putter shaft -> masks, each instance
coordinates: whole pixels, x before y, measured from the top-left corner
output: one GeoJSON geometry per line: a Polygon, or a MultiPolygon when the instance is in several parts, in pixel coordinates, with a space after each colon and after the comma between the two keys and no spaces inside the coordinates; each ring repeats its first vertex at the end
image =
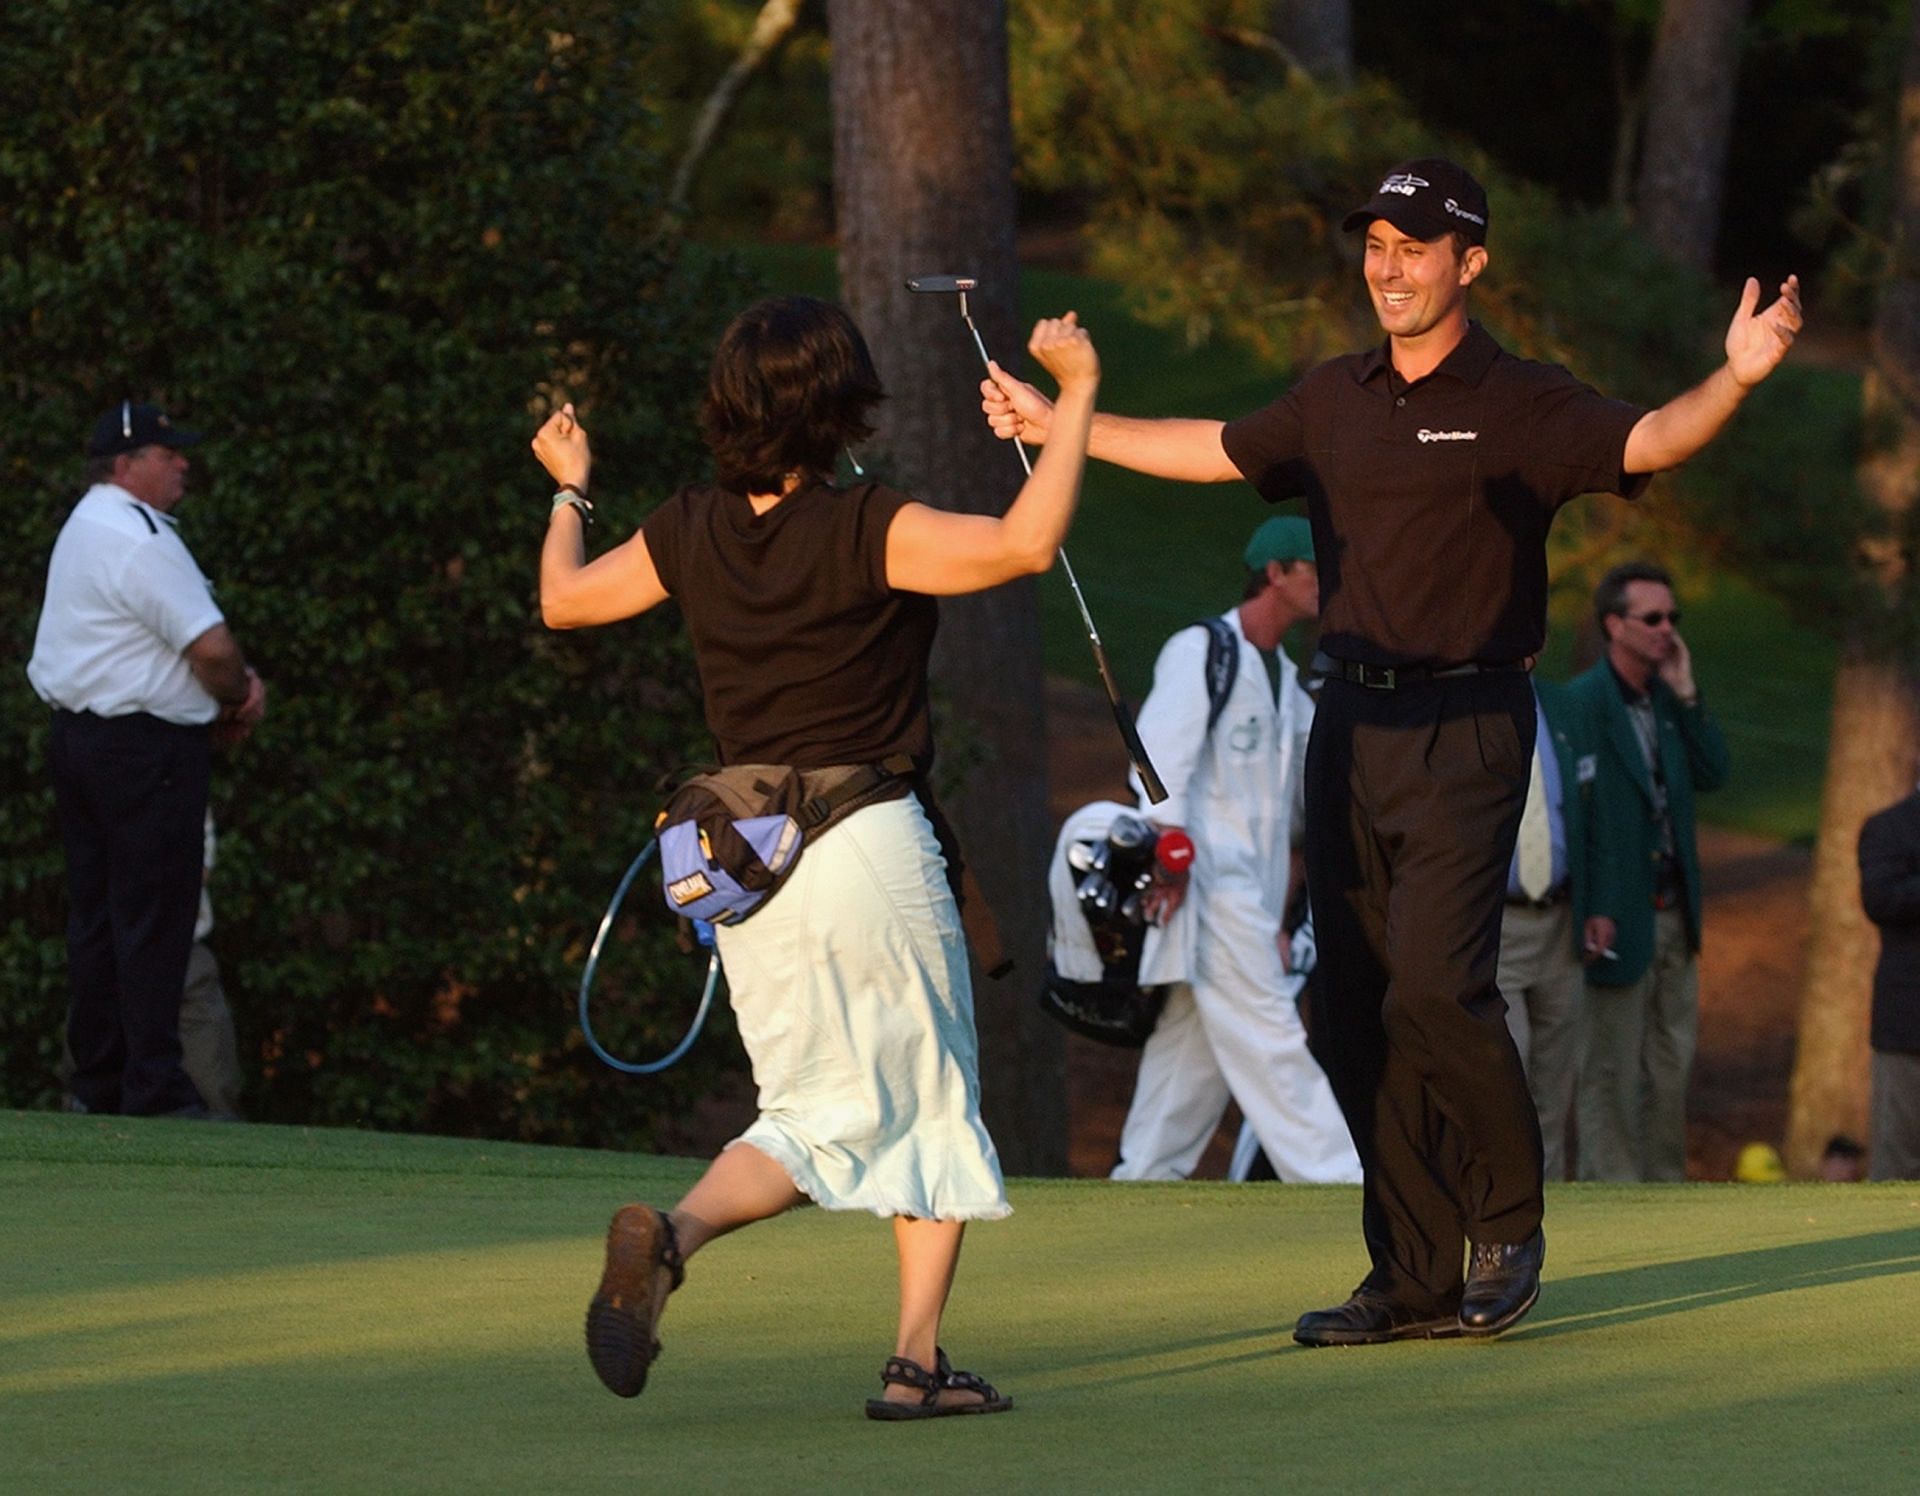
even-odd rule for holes
{"type": "MultiPolygon", "coordinates": [[[[1099,673],[1127,751],[1150,803],[1158,804],[1167,798],[1167,793],[1141,741],[1131,713],[1119,691],[1104,646],[1066,550],[1062,545],[1056,550],[1089,641],[1099,673]]],[[[992,361],[968,305],[967,292],[978,288],[977,278],[952,275],[910,277],[905,284],[911,293],[957,294],[960,313],[976,346],[983,368],[990,373],[992,361]]],[[[1028,477],[1034,470],[1024,444],[1015,435],[1013,447],[1028,477]]]]}

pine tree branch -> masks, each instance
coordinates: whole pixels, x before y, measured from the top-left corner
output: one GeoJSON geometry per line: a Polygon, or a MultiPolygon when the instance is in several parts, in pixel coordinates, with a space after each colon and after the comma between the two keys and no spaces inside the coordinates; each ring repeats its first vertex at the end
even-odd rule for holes
{"type": "Polygon", "coordinates": [[[672,226],[683,224],[689,214],[692,186],[698,171],[750,77],[794,30],[804,0],[766,0],[743,48],[706,101],[694,125],[686,151],[676,171],[668,195],[666,216],[672,226]]]}

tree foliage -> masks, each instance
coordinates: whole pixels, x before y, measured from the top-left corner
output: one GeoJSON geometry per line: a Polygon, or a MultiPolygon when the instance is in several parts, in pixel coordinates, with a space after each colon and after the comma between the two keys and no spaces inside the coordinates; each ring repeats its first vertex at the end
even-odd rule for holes
{"type": "MultiPolygon", "coordinates": [[[[1474,313],[1515,352],[1563,363],[1611,394],[1658,404],[1712,369],[1733,300],[1702,273],[1666,260],[1616,211],[1572,203],[1503,169],[1475,144],[1434,131],[1382,80],[1364,77],[1349,89],[1330,89],[1241,41],[1265,10],[1256,0],[1170,0],[1145,14],[1119,0],[1091,0],[1071,12],[1033,0],[1013,5],[1017,139],[1028,184],[1073,199],[1084,211],[1093,267],[1126,286],[1143,314],[1199,340],[1229,336],[1291,371],[1379,338],[1360,280],[1358,243],[1339,224],[1378,173],[1397,160],[1439,153],[1463,162],[1487,184],[1493,205],[1490,269],[1474,286],[1474,313]]],[[[1553,532],[1558,569],[1582,577],[1627,548],[1706,555],[1751,574],[1820,626],[1831,598],[1851,588],[1850,538],[1871,521],[1848,471],[1859,420],[1849,383],[1790,368],[1751,400],[1738,442],[1721,442],[1678,477],[1684,504],[1574,506],[1553,532]]]]}
{"type": "MultiPolygon", "coordinates": [[[[574,1036],[570,1000],[585,943],[616,877],[648,835],[657,774],[706,752],[690,663],[673,619],[562,638],[538,626],[532,586],[548,491],[525,445],[550,396],[583,405],[601,458],[600,517],[618,535],[697,461],[690,416],[706,345],[737,288],[722,268],[654,241],[661,177],[645,102],[649,7],[626,0],[286,0],[257,7],[202,0],[115,6],[45,0],[0,22],[0,77],[10,121],[0,152],[0,331],[7,398],[0,426],[10,653],[0,725],[11,773],[1,791],[0,1106],[49,1102],[64,990],[62,866],[42,763],[45,716],[22,677],[50,543],[78,489],[79,448],[94,413],[126,395],[154,398],[211,438],[196,454],[182,530],[273,695],[262,731],[216,768],[218,945],[247,1047],[265,1066],[255,1116],[587,1142],[640,1141],[713,1076],[697,1062],[643,1089],[596,1066],[574,1036]]],[[[608,978],[610,1036],[639,1049],[671,1039],[697,990],[698,970],[653,938],[608,978]]]]}

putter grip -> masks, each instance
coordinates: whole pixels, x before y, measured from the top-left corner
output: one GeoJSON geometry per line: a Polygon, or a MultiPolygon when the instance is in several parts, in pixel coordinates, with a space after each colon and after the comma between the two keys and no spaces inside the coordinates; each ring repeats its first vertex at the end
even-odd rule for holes
{"type": "Polygon", "coordinates": [[[1138,774],[1150,804],[1159,804],[1169,797],[1138,734],[1131,712],[1120,693],[1103,647],[1088,618],[1089,634],[1096,665],[1132,766],[1138,774]]]}
{"type": "Polygon", "coordinates": [[[1168,798],[1167,792],[1138,734],[1131,711],[1124,702],[1116,697],[1112,702],[1115,718],[1133,766],[1138,774],[1150,804],[1159,804],[1168,798]]]}

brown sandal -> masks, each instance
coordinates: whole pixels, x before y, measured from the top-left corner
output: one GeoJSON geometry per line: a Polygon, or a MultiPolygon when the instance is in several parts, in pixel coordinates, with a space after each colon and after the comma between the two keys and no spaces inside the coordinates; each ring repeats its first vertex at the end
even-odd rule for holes
{"type": "Polygon", "coordinates": [[[656,1330],[667,1296],[684,1282],[684,1265],[673,1224],[665,1214],[647,1205],[629,1205],[616,1212],[609,1227],[603,1276],[587,1312],[585,1327],[588,1356],[601,1382],[616,1395],[631,1398],[643,1391],[650,1367],[662,1349],[656,1330]]]}
{"type": "Polygon", "coordinates": [[[918,1402],[895,1402],[882,1397],[869,1399],[865,1405],[868,1418],[881,1421],[905,1421],[939,1417],[1003,1412],[1012,1409],[1013,1401],[974,1373],[954,1370],[944,1351],[936,1348],[936,1369],[932,1372],[907,1357],[890,1356],[881,1374],[883,1385],[901,1385],[919,1390],[923,1394],[918,1402]],[[940,1392],[949,1388],[978,1394],[983,1401],[945,1404],[938,1402],[940,1392]]]}

